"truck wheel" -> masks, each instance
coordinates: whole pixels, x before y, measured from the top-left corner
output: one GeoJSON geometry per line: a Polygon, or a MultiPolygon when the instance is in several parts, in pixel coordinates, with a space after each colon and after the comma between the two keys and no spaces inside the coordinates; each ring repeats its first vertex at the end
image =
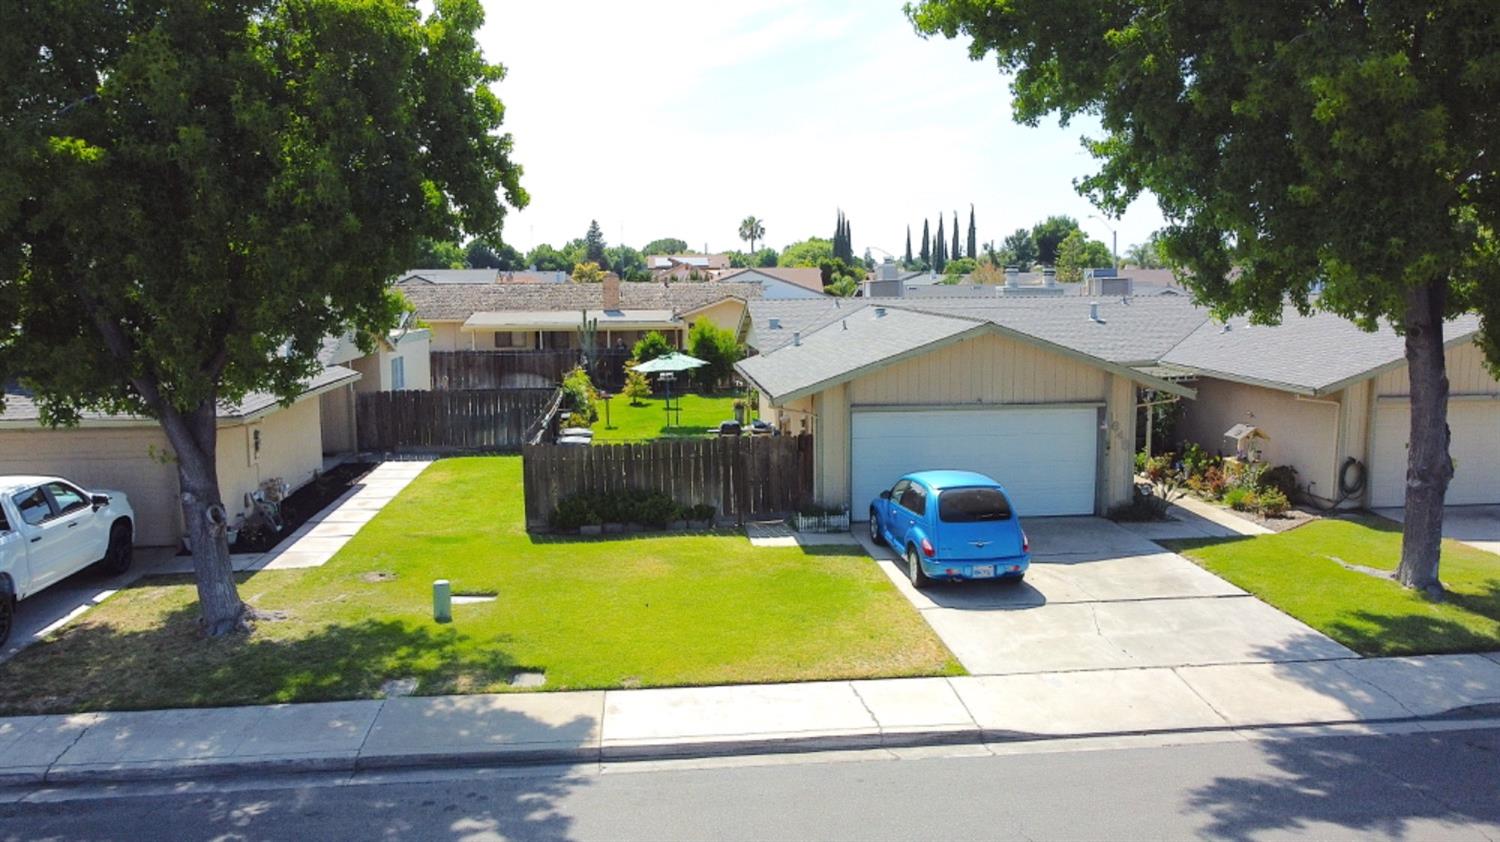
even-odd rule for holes
{"type": "Polygon", "coordinates": [[[0,580],[0,646],[4,645],[7,641],[14,625],[15,607],[15,599],[9,587],[0,580]]]}
{"type": "Polygon", "coordinates": [[[99,569],[104,573],[110,575],[122,574],[130,568],[133,560],[133,534],[130,525],[125,522],[118,522],[111,528],[109,545],[105,556],[99,563],[99,569]]]}

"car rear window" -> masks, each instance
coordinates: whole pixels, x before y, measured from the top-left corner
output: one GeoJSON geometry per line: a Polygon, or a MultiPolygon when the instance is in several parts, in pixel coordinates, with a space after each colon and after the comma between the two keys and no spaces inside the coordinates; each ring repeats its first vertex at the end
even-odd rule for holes
{"type": "Polygon", "coordinates": [[[971,522],[1008,520],[1012,515],[1010,505],[1003,493],[997,489],[990,488],[947,489],[939,495],[939,518],[945,522],[971,522]]]}

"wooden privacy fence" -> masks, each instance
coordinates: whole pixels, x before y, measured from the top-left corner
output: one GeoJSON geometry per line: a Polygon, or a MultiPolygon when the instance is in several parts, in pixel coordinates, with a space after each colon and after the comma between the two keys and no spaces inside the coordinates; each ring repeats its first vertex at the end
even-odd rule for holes
{"type": "Polygon", "coordinates": [[[682,505],[707,504],[716,507],[719,516],[741,522],[750,517],[791,512],[812,499],[813,444],[811,435],[665,440],[650,443],[583,446],[527,445],[522,450],[527,529],[544,529],[559,500],[577,493],[646,490],[661,491],[682,505]]]}
{"type": "MultiPolygon", "coordinates": [[[[557,384],[567,372],[582,362],[583,354],[579,349],[566,350],[497,350],[435,351],[430,354],[432,384],[435,389],[451,389],[542,388],[557,384]]],[[[596,387],[615,391],[623,382],[623,365],[629,354],[628,350],[602,349],[595,353],[590,375],[596,387]]]]}
{"type": "Polygon", "coordinates": [[[425,450],[519,450],[529,429],[554,401],[559,389],[483,389],[479,390],[388,391],[357,394],[356,421],[358,448],[364,451],[425,450]]]}

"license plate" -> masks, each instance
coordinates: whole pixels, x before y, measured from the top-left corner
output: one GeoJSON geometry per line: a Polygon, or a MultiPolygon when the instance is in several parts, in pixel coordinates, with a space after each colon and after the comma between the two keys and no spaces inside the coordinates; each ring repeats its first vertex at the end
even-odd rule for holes
{"type": "Polygon", "coordinates": [[[978,578],[994,577],[995,573],[994,565],[972,565],[970,573],[971,577],[978,578]]]}

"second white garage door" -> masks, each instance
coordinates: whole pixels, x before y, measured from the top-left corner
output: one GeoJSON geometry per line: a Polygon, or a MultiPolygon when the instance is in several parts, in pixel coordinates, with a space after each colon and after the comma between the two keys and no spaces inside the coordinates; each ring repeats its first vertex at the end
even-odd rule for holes
{"type": "MultiPolygon", "coordinates": [[[[1500,406],[1491,401],[1454,401],[1449,403],[1448,418],[1451,435],[1450,452],[1455,462],[1455,471],[1445,499],[1448,505],[1500,504],[1500,406]]],[[[1371,505],[1375,507],[1400,507],[1404,503],[1410,407],[1405,401],[1378,402],[1375,413],[1373,452],[1370,468],[1371,505]]]]}
{"type": "Polygon", "coordinates": [[[1022,515],[1090,514],[1094,511],[1098,432],[1097,409],[1089,407],[1019,408],[988,410],[855,411],[852,415],[852,510],[855,518],[864,518],[870,501],[905,473],[919,470],[948,469],[972,470],[991,476],[1005,486],[1022,515]]]}

